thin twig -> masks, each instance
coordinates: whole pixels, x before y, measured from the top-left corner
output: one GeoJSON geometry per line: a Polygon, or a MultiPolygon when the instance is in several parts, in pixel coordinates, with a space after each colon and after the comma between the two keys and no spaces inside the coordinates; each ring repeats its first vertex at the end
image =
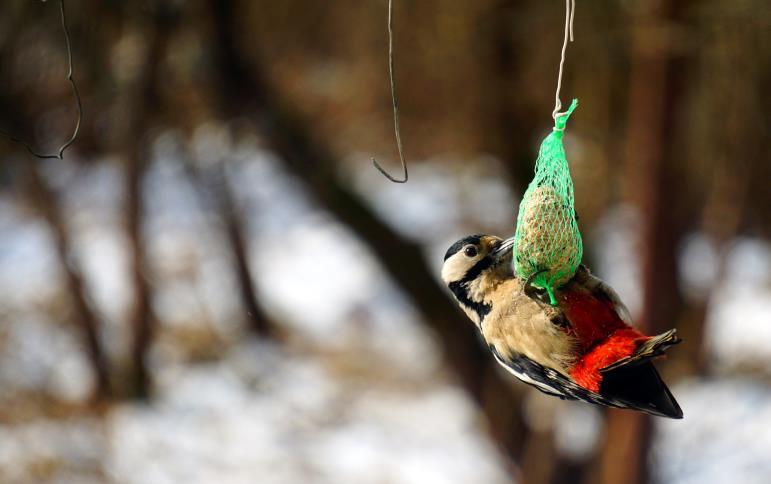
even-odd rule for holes
{"type": "Polygon", "coordinates": [[[76,84],[73,78],[73,67],[72,52],[69,31],[67,26],[65,13],[64,0],[60,0],[60,7],[61,23],[64,34],[68,60],[68,72],[67,79],[71,86],[71,89],[76,102],[78,113],[74,131],[67,141],[61,146],[56,154],[42,154],[35,151],[30,144],[6,131],[0,128],[0,133],[16,143],[23,145],[29,153],[38,158],[43,159],[63,159],[64,151],[77,139],[83,115],[82,101],[76,84]]]}
{"type": "Polygon", "coordinates": [[[408,180],[408,170],[404,155],[400,132],[399,112],[395,81],[394,68],[393,43],[394,36],[393,33],[393,1],[389,0],[388,9],[389,58],[389,71],[390,83],[393,111],[395,138],[403,172],[402,179],[396,179],[382,168],[375,158],[371,158],[374,165],[383,175],[391,181],[397,183],[406,183],[408,180]]]}

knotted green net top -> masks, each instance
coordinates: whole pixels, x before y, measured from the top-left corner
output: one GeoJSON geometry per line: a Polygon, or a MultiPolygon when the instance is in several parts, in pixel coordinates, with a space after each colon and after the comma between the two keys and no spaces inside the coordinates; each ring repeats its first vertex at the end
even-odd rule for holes
{"type": "Polygon", "coordinates": [[[564,128],[569,117],[579,102],[575,98],[566,112],[555,117],[555,128],[542,142],[536,162],[534,178],[530,183],[520,204],[514,243],[514,268],[519,277],[530,280],[533,285],[547,290],[552,304],[557,304],[553,291],[571,279],[582,259],[583,248],[581,235],[578,228],[574,203],[574,189],[563,144],[564,128]]]}

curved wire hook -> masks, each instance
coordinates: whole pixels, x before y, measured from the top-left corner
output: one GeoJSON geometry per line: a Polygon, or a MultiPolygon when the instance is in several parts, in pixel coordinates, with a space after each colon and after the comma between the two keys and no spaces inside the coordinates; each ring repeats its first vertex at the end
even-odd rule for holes
{"type": "Polygon", "coordinates": [[[67,79],[71,86],[71,88],[76,104],[78,112],[74,130],[72,134],[66,142],[61,146],[56,154],[42,154],[35,151],[30,144],[0,128],[0,133],[16,143],[23,145],[31,155],[41,159],[63,159],[64,151],[77,139],[79,132],[83,116],[83,110],[81,98],[76,84],[73,78],[73,65],[71,44],[69,31],[67,26],[65,13],[64,0],[60,0],[60,11],[61,23],[64,34],[68,61],[68,72],[67,79]]]}
{"type": "Polygon", "coordinates": [[[397,179],[384,170],[374,157],[371,160],[373,164],[386,178],[395,183],[406,183],[408,180],[408,170],[404,155],[400,132],[399,111],[396,91],[394,71],[393,40],[393,1],[389,0],[388,7],[388,24],[389,46],[389,72],[394,121],[394,129],[398,152],[403,172],[402,179],[397,179]]]}

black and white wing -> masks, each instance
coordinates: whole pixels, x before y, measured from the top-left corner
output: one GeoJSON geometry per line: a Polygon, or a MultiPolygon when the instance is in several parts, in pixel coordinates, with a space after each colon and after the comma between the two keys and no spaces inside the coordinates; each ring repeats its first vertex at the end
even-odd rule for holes
{"type": "Polygon", "coordinates": [[[492,345],[490,348],[499,364],[509,372],[525,383],[534,387],[546,394],[569,400],[579,400],[597,405],[638,410],[653,415],[679,419],[684,415],[678,404],[650,362],[613,369],[603,375],[603,381],[599,394],[583,388],[564,375],[550,368],[544,366],[522,355],[513,355],[507,358],[499,354],[492,345]]]}

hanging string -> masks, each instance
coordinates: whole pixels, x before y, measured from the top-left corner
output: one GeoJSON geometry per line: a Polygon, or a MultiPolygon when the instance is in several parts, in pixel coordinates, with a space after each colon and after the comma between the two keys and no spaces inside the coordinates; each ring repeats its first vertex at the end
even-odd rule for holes
{"type": "Polygon", "coordinates": [[[389,47],[389,73],[393,112],[395,138],[403,172],[402,179],[397,179],[385,171],[376,160],[375,158],[370,158],[373,164],[386,178],[395,183],[406,183],[408,180],[408,170],[404,155],[400,132],[399,112],[395,81],[394,68],[393,41],[394,37],[393,32],[393,1],[389,0],[388,5],[388,25],[389,47]]]}
{"type": "Polygon", "coordinates": [[[568,41],[573,42],[573,23],[575,11],[575,0],[565,0],[566,7],[565,18],[565,23],[564,38],[561,53],[555,98],[555,107],[551,116],[555,119],[567,113],[561,113],[562,105],[560,98],[560,94],[564,64],[566,56],[566,52],[568,41]]]}
{"type": "Polygon", "coordinates": [[[71,90],[75,99],[76,106],[78,111],[76,123],[72,134],[66,142],[61,146],[56,154],[42,154],[35,151],[30,144],[0,128],[0,133],[16,143],[23,145],[29,153],[38,158],[43,159],[63,159],[64,151],[77,139],[83,115],[82,101],[76,84],[73,78],[73,66],[72,53],[69,30],[67,26],[65,13],[64,0],[60,0],[60,12],[61,24],[64,34],[68,63],[68,72],[67,79],[71,86],[71,90]]]}

